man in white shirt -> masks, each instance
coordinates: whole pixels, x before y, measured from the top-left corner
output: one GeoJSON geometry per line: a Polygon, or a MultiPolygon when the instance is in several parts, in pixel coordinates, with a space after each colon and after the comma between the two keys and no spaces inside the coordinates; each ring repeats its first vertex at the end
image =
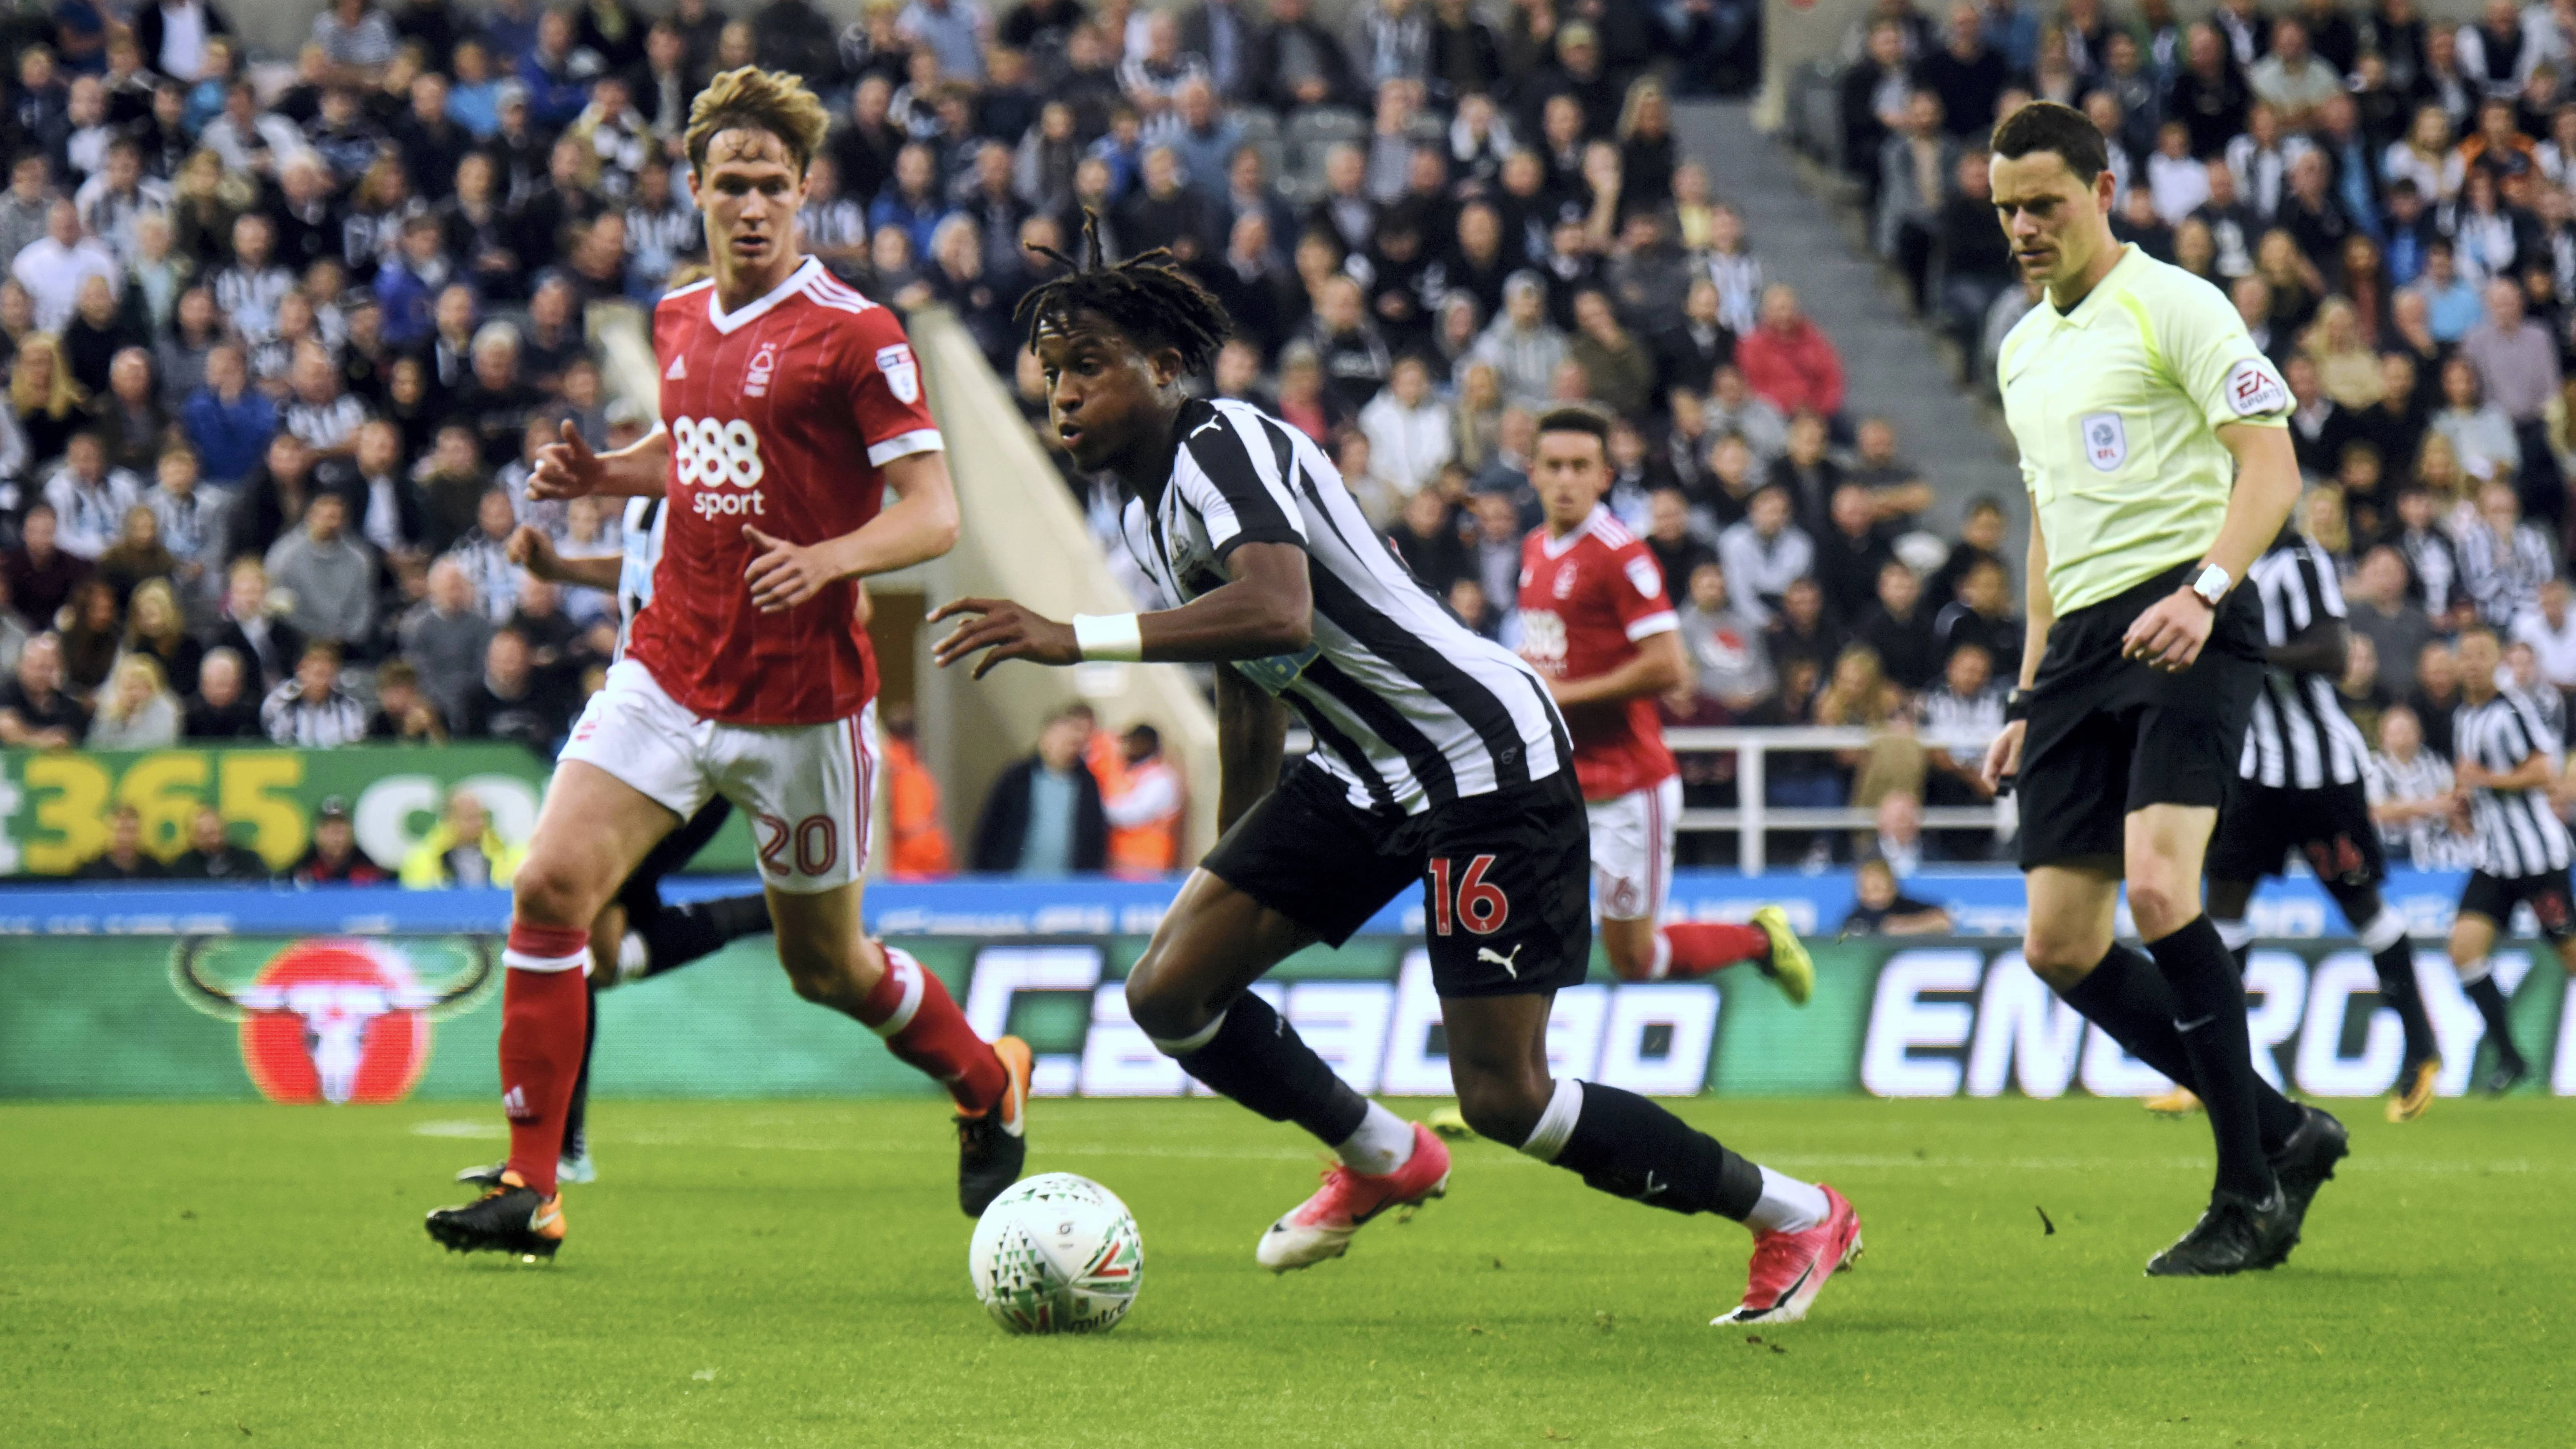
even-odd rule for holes
{"type": "Polygon", "coordinates": [[[1407,498],[1428,484],[1453,455],[1454,443],[1450,410],[1432,393],[1428,368],[1418,356],[1408,356],[1395,363],[1389,385],[1359,411],[1358,424],[1370,442],[1371,471],[1407,498]]]}
{"type": "Polygon", "coordinates": [[[23,249],[10,264],[11,275],[27,288],[34,303],[34,325],[41,331],[59,333],[73,316],[80,285],[93,275],[105,277],[113,290],[121,277],[117,263],[109,248],[83,234],[79,213],[72,200],[56,199],[48,206],[46,235],[23,249]]]}
{"type": "Polygon", "coordinates": [[[2570,591],[2566,582],[2553,576],[2540,587],[2537,608],[2517,613],[2511,627],[2512,641],[2532,647],[2541,677],[2560,691],[2576,689],[2576,612],[2569,609],[2570,591]]]}

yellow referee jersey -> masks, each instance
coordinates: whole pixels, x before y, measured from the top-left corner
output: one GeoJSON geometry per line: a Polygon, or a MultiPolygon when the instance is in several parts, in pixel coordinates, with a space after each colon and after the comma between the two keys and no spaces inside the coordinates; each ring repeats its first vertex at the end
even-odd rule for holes
{"type": "Polygon", "coordinates": [[[2217,288],[2179,268],[2156,261],[2131,244],[2109,274],[2068,314],[2043,299],[2004,339],[1998,366],[2001,393],[2048,556],[2047,583],[2054,612],[2060,617],[2202,556],[2220,531],[2234,479],[2234,459],[2214,431],[2229,422],[2282,428],[2294,403],[2276,368],[2257,350],[2233,306],[2217,288]]]}

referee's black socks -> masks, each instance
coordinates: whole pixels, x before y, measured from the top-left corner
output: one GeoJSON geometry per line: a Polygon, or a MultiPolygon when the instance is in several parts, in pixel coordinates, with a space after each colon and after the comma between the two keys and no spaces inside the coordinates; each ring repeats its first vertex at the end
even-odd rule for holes
{"type": "MultiPolygon", "coordinates": [[[[2175,1024],[2181,1014],[2164,970],[2133,948],[2115,943],[2100,963],[2084,978],[2058,994],[2134,1056],[2180,1085],[2198,1090],[2198,1075],[2175,1024]]],[[[2263,1145],[2277,1149],[2301,1123],[2299,1109],[2256,1074],[2256,1108],[2263,1145]]],[[[2238,983],[2236,999],[2241,1014],[2242,992],[2238,983]]]]}
{"type": "Polygon", "coordinates": [[[2197,1090],[2209,1117],[2217,1150],[2217,1185],[2257,1200],[2267,1199],[2276,1188],[2260,1131],[2259,1097],[2267,1088],[2252,1065],[2242,980],[2229,950],[2205,911],[2175,932],[2145,944],[2173,993],[2175,1026],[2197,1090]]]}

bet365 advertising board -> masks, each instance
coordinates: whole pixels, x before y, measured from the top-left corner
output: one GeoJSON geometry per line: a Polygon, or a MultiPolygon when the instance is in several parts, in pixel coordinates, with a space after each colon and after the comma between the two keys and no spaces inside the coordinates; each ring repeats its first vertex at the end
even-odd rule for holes
{"type": "MultiPolygon", "coordinates": [[[[494,1097],[500,1007],[497,941],[487,936],[48,936],[0,937],[0,1098],[243,1099],[329,1105],[494,1097]]],[[[2139,1095],[2166,1084],[2055,999],[2002,941],[1938,940],[1820,943],[1815,999],[1794,1008],[1748,967],[1695,983],[1619,984],[1603,974],[1557,997],[1546,1042],[1554,1071],[1657,1095],[2139,1095]]],[[[673,973],[602,994],[593,1087],[603,1098],[928,1095],[930,1086],[888,1057],[872,1033],[792,995],[763,938],[673,973]]],[[[1100,1097],[1167,1096],[1202,1090],[1156,1050],[1126,1014],[1121,984],[1145,937],[921,936],[904,942],[947,983],[981,1033],[1017,1032],[1037,1047],[1039,1091],[1100,1097]]],[[[1355,1088],[1382,1095],[1444,1095],[1449,1089],[1441,1011],[1419,945],[1399,936],[1361,936],[1341,951],[1306,951],[1258,987],[1355,1088]]],[[[2258,1066],[2277,1082],[2320,1097],[2383,1093],[2399,1069],[2399,1025],[2377,1002],[2370,961],[2348,943],[2316,940],[2259,944],[2247,980],[2258,1066]]],[[[2576,1096],[2576,994],[2549,953],[2518,942],[2496,956],[2495,972],[2512,996],[2517,1040],[2540,1068],[2528,1090],[2576,1096]]],[[[2438,950],[2426,948],[2417,963],[2446,1061],[2443,1092],[2468,1090],[2480,1024],[2438,950]]]]}
{"type": "MultiPolygon", "coordinates": [[[[324,750],[273,748],[177,748],[153,751],[0,751],[0,875],[65,876],[108,846],[111,815],[120,804],[137,807],[147,849],[166,859],[184,847],[192,817],[204,805],[221,813],[235,842],[252,848],[274,870],[285,870],[304,854],[315,807],[333,795],[348,801],[359,847],[390,871],[435,823],[450,789],[470,787],[506,839],[523,840],[534,821],[551,766],[522,747],[490,744],[457,744],[437,747],[353,746],[324,750]]],[[[707,870],[754,870],[748,834],[736,820],[700,856],[707,870]]]]}

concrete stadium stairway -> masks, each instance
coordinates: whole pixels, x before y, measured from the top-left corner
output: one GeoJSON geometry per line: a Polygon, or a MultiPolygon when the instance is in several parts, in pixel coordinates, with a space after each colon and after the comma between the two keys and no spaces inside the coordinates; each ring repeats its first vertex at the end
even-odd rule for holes
{"type": "Polygon", "coordinates": [[[1794,286],[1806,311],[1832,338],[1846,366],[1848,414],[1887,416],[1897,429],[1901,452],[1925,472],[1940,500],[1925,522],[1939,534],[1952,535],[1967,498],[1988,491],[2004,499],[2016,539],[2021,538],[2027,506],[2012,453],[1985,407],[1953,383],[1928,333],[1915,323],[1869,253],[1855,244],[1827,204],[1800,187],[1796,163],[1785,147],[1756,129],[1747,103],[1695,102],[1676,106],[1675,129],[1686,155],[1708,168],[1716,195],[1741,210],[1766,280],[1794,286]]]}

